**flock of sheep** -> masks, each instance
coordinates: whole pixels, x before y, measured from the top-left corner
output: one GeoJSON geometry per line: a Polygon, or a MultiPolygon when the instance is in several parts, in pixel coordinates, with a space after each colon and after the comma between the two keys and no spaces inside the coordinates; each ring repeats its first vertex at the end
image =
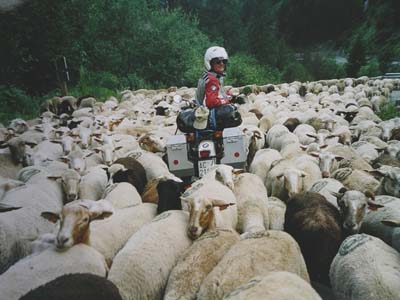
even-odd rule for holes
{"type": "Polygon", "coordinates": [[[102,103],[91,97],[55,97],[43,103],[40,118],[27,121],[16,119],[0,131],[0,299],[122,299],[143,300],[284,299],[293,300],[342,299],[355,300],[400,299],[400,118],[383,121],[377,115],[388,102],[391,91],[400,88],[400,80],[361,77],[313,82],[231,88],[243,120],[241,126],[247,150],[247,169],[239,170],[227,165],[215,165],[205,176],[188,186],[169,171],[165,158],[167,138],[177,133],[176,116],[181,110],[191,106],[195,88],[173,88],[165,90],[122,91],[120,100],[112,97],[102,103]]]}

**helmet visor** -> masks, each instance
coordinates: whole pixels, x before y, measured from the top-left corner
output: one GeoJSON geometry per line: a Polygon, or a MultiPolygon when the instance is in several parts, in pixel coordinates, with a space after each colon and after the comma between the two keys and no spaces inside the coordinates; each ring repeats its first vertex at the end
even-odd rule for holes
{"type": "Polygon", "coordinates": [[[218,64],[220,64],[224,63],[222,64],[227,65],[228,61],[228,60],[221,57],[222,58],[213,58],[211,61],[211,65],[218,64]]]}

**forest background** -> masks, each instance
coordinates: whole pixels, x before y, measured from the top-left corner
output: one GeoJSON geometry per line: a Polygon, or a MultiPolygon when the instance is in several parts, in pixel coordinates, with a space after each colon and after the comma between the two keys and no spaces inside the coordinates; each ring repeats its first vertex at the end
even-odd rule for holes
{"type": "Polygon", "coordinates": [[[249,84],[262,84],[363,76],[378,76],[388,72],[400,72],[400,1],[395,0],[148,0],[20,0],[19,5],[0,5],[0,106],[0,121],[6,121],[19,116],[36,116],[41,102],[55,95],[61,95],[61,84],[65,79],[64,56],[68,65],[69,79],[68,83],[69,94],[76,96],[93,95],[100,101],[125,89],[158,89],[174,86],[195,87],[203,69],[203,56],[206,49],[213,45],[225,46],[230,56],[226,85],[241,86],[249,84]]]}

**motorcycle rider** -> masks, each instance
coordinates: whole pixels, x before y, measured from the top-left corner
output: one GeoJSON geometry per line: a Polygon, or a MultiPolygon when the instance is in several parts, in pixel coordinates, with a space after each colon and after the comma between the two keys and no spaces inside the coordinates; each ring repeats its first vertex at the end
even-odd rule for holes
{"type": "Polygon", "coordinates": [[[225,93],[224,88],[223,79],[225,75],[226,68],[228,61],[228,55],[224,47],[214,46],[209,48],[208,48],[204,56],[204,61],[205,71],[199,79],[195,97],[195,101],[197,105],[204,105],[210,108],[214,108],[223,105],[229,104],[232,97],[232,95],[225,93]]]}

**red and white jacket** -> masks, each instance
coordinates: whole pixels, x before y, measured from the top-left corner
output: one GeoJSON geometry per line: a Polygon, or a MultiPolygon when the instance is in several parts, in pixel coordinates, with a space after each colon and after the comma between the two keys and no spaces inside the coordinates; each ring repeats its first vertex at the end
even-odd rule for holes
{"type": "Polygon", "coordinates": [[[208,72],[205,72],[199,80],[196,92],[196,99],[197,105],[205,105],[209,108],[212,108],[228,104],[230,103],[231,95],[224,92],[224,88],[223,81],[223,75],[221,75],[211,71],[208,72]]]}

